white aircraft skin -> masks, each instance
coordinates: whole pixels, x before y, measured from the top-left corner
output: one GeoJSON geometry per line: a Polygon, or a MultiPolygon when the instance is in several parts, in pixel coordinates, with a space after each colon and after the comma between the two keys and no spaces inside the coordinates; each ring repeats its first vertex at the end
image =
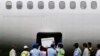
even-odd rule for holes
{"type": "Polygon", "coordinates": [[[73,48],[73,43],[75,43],[77,42],[81,44],[82,47],[82,43],[87,42],[92,42],[95,47],[98,42],[99,44],[100,38],[100,0],[72,0],[76,2],[76,7],[75,9],[71,9],[70,6],[70,1],[73,1],[71,0],[53,0],[55,4],[55,8],[53,9],[49,9],[48,6],[48,2],[52,0],[30,0],[31,1],[33,1],[33,9],[28,9],[27,6],[27,1],[29,1],[29,0],[8,0],[12,2],[12,8],[10,9],[6,9],[6,4],[5,4],[7,0],[0,0],[0,42],[1,40],[0,45],[1,46],[5,45],[8,46],[12,44],[15,44],[21,46],[21,47],[26,44],[27,45],[31,46],[33,42],[37,41],[36,40],[36,36],[38,32],[61,32],[62,34],[62,40],[64,44],[66,51],[72,48],[73,48]],[[18,1],[22,1],[23,5],[22,9],[17,9],[16,6],[16,2],[18,1]],[[81,9],[80,6],[80,2],[82,1],[86,1],[87,5],[86,9],[81,9]],[[65,9],[60,9],[59,6],[59,1],[65,1],[65,9]],[[95,9],[91,9],[91,1],[96,1],[97,3],[97,8],[95,9]],[[43,9],[39,9],[38,6],[38,1],[43,1],[44,3],[44,7],[43,9]]]}

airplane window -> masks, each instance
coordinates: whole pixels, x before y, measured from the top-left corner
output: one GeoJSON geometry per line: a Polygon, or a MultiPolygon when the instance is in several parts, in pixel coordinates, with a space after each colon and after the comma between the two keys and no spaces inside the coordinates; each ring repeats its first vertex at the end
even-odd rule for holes
{"type": "Polygon", "coordinates": [[[27,3],[27,7],[28,9],[32,9],[33,7],[33,2],[32,1],[28,1],[27,3]]]}
{"type": "Polygon", "coordinates": [[[22,9],[22,2],[21,1],[17,1],[17,9],[22,9]]]}
{"type": "Polygon", "coordinates": [[[50,1],[49,4],[49,9],[54,9],[55,6],[53,1],[50,1]]]}
{"type": "Polygon", "coordinates": [[[76,2],[75,1],[71,1],[70,3],[70,7],[71,9],[75,9],[76,7],[76,2]]]}
{"type": "Polygon", "coordinates": [[[91,3],[91,7],[92,9],[96,9],[97,7],[97,2],[96,1],[92,1],[91,3]]]}
{"type": "Polygon", "coordinates": [[[7,1],[6,3],[6,7],[7,9],[11,9],[12,7],[12,2],[11,1],[7,1]]]}
{"type": "Polygon", "coordinates": [[[81,9],[86,9],[87,5],[86,7],[86,2],[85,1],[81,1],[81,4],[80,5],[81,9]]]}
{"type": "Polygon", "coordinates": [[[59,3],[59,7],[60,9],[64,9],[65,7],[65,2],[64,1],[60,1],[59,3]]]}
{"type": "Polygon", "coordinates": [[[44,7],[44,2],[43,1],[39,1],[38,3],[38,7],[39,9],[43,9],[44,7]]]}

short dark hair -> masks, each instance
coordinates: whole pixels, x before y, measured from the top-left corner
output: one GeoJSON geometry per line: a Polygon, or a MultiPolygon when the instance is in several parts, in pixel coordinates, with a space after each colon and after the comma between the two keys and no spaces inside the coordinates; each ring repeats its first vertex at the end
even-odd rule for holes
{"type": "Polygon", "coordinates": [[[55,44],[51,44],[51,47],[54,48],[55,46],[55,44]]]}
{"type": "Polygon", "coordinates": [[[63,44],[61,42],[60,44],[59,42],[58,47],[63,48],[63,44]]]}
{"type": "Polygon", "coordinates": [[[90,42],[87,43],[89,44],[87,45],[92,46],[92,43],[90,42]]]}
{"type": "Polygon", "coordinates": [[[78,42],[77,44],[76,42],[73,46],[76,48],[80,47],[79,46],[78,42]]]}
{"type": "Polygon", "coordinates": [[[37,43],[33,45],[33,48],[37,48],[38,49],[39,48],[39,44],[37,43]]]}
{"type": "Polygon", "coordinates": [[[83,47],[87,47],[87,43],[83,43],[83,47]]]}
{"type": "Polygon", "coordinates": [[[100,44],[97,44],[97,48],[100,49],[100,44]]]}
{"type": "Polygon", "coordinates": [[[11,48],[15,49],[16,47],[14,43],[12,46],[11,44],[11,48]]]}

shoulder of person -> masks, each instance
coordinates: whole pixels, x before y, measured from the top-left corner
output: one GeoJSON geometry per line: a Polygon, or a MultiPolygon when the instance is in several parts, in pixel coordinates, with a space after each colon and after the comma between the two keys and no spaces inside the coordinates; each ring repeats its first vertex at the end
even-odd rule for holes
{"type": "Polygon", "coordinates": [[[14,52],[15,50],[16,49],[12,49],[10,50],[14,52]]]}
{"type": "Polygon", "coordinates": [[[34,51],[32,50],[34,49],[30,50],[30,53],[34,51]]]}

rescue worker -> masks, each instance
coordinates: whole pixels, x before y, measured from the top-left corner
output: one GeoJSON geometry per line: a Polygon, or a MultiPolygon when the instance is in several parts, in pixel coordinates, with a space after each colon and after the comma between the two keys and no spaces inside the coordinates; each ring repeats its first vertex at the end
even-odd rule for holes
{"type": "Polygon", "coordinates": [[[65,51],[63,47],[63,44],[62,43],[58,43],[58,47],[57,56],[64,56],[65,55],[65,51]]]}
{"type": "Polygon", "coordinates": [[[90,56],[90,53],[88,49],[87,43],[83,43],[84,51],[83,50],[83,55],[81,56],[90,56]]]}
{"type": "Polygon", "coordinates": [[[9,53],[9,56],[18,56],[16,54],[15,45],[12,45],[12,48],[9,53]]]}
{"type": "Polygon", "coordinates": [[[100,56],[100,44],[98,44],[97,47],[98,49],[95,56],[100,56]]]}
{"type": "Polygon", "coordinates": [[[47,56],[57,56],[57,53],[55,48],[55,44],[51,44],[51,47],[47,49],[47,56]]]}
{"type": "Polygon", "coordinates": [[[40,56],[40,50],[37,48],[39,48],[39,44],[34,44],[32,50],[30,52],[30,56],[40,56]]]}
{"type": "Polygon", "coordinates": [[[28,46],[26,45],[25,44],[24,49],[21,54],[21,56],[29,56],[30,54],[28,50],[28,46]]]}
{"type": "Polygon", "coordinates": [[[75,48],[73,56],[81,56],[82,53],[80,47],[79,49],[79,45],[80,44],[76,43],[73,45],[75,48]]]}
{"type": "Polygon", "coordinates": [[[95,56],[94,53],[94,49],[92,47],[92,43],[90,42],[88,42],[88,47],[90,54],[90,56],[95,56]]]}

